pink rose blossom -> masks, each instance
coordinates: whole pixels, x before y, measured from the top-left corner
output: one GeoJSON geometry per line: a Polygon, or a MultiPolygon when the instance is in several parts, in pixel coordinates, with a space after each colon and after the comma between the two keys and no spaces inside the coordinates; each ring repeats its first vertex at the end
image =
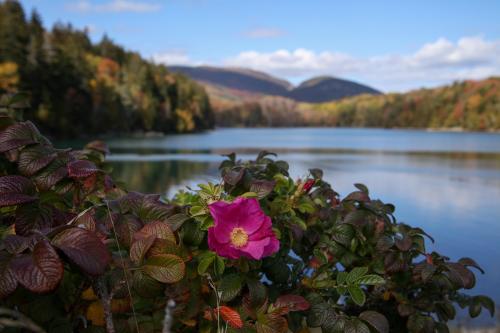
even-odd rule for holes
{"type": "Polygon", "coordinates": [[[211,214],[214,219],[214,226],[208,229],[208,242],[209,248],[220,256],[232,259],[236,259],[243,257],[258,260],[266,256],[270,256],[279,250],[279,243],[272,229],[272,225],[271,218],[263,212],[257,200],[253,198],[252,199],[240,197],[231,203],[220,201],[210,204],[209,209],[211,214]]]}

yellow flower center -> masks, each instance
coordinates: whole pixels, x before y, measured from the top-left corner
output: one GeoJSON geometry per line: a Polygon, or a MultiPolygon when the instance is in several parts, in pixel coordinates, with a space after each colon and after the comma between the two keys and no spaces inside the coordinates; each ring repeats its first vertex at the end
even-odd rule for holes
{"type": "Polygon", "coordinates": [[[248,242],[248,235],[243,228],[238,228],[238,227],[233,229],[230,235],[231,244],[237,248],[239,248],[244,247],[248,242]]]}

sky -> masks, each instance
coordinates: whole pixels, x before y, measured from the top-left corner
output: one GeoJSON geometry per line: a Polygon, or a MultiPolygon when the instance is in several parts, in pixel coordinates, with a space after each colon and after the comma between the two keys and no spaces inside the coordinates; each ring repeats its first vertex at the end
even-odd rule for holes
{"type": "Polygon", "coordinates": [[[438,86],[465,79],[480,79],[500,74],[500,0],[353,0],[349,1],[325,0],[95,0],[20,0],[28,12],[35,7],[42,16],[45,26],[49,28],[57,21],[68,22],[79,28],[87,28],[93,41],[99,41],[104,34],[130,50],[138,51],[146,58],[169,65],[208,65],[249,68],[264,71],[297,84],[313,76],[328,75],[356,81],[387,92],[438,86]]]}

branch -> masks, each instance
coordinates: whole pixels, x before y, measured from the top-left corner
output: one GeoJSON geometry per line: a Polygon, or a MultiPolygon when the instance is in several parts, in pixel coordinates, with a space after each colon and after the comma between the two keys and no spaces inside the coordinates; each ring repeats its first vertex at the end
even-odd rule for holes
{"type": "Polygon", "coordinates": [[[172,325],[173,319],[173,309],[175,308],[176,304],[174,300],[170,299],[167,302],[165,309],[165,314],[163,326],[162,333],[171,333],[170,329],[172,325]]]}

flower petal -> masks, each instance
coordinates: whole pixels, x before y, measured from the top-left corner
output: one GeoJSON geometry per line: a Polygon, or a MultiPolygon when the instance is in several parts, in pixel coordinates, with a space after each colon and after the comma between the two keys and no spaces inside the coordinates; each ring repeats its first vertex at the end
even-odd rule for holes
{"type": "Polygon", "coordinates": [[[263,256],[265,247],[269,244],[270,240],[270,238],[265,238],[260,240],[254,241],[249,241],[247,245],[239,250],[243,253],[247,256],[252,259],[258,260],[262,258],[263,256]]]}
{"type": "Polygon", "coordinates": [[[274,236],[270,238],[270,241],[269,244],[264,248],[263,257],[272,255],[277,252],[278,252],[280,247],[280,243],[278,239],[274,236]]]}
{"type": "Polygon", "coordinates": [[[234,202],[238,202],[240,212],[238,222],[238,226],[244,229],[250,235],[256,232],[262,225],[267,217],[262,210],[259,203],[257,199],[253,198],[248,199],[246,198],[239,198],[234,202]],[[239,199],[245,199],[243,200],[237,200],[239,199]]]}
{"type": "Polygon", "coordinates": [[[262,239],[266,237],[270,237],[273,236],[274,238],[274,234],[272,230],[272,225],[271,218],[267,216],[264,215],[263,223],[262,224],[260,228],[253,233],[253,234],[249,235],[249,239],[250,241],[254,241],[262,239]]]}

